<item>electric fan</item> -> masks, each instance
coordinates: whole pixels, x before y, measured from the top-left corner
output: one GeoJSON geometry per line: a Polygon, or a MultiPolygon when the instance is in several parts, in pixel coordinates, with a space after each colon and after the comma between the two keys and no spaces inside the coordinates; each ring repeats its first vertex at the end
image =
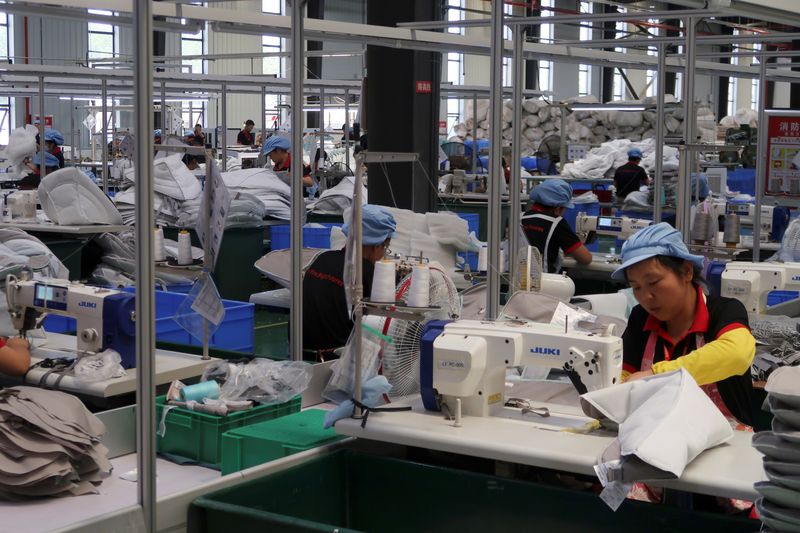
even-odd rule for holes
{"type": "Polygon", "coordinates": [[[541,254],[537,247],[529,246],[525,246],[520,248],[518,255],[518,271],[519,275],[518,286],[518,290],[529,292],[539,292],[541,289],[543,266],[541,254]]]}
{"type": "MultiPolygon", "coordinates": [[[[385,335],[391,338],[393,342],[384,344],[380,371],[393,387],[388,394],[389,399],[413,394],[419,391],[419,373],[420,343],[424,322],[392,318],[382,318],[380,330],[385,335]]],[[[454,283],[444,271],[437,267],[431,266],[430,273],[429,303],[431,307],[439,307],[428,312],[425,320],[454,319],[460,315],[461,301],[454,283]]],[[[397,287],[397,300],[405,302],[411,282],[411,274],[401,280],[397,287]]]]}
{"type": "Polygon", "coordinates": [[[535,156],[549,160],[552,166],[560,162],[560,154],[562,139],[560,135],[553,134],[546,137],[542,140],[535,156]]]}

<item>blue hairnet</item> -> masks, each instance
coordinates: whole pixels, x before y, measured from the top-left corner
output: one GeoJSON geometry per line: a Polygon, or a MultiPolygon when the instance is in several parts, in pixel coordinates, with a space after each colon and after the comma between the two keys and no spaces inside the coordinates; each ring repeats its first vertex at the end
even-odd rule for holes
{"type": "MultiPolygon", "coordinates": [[[[46,167],[59,167],[59,160],[53,155],[49,153],[45,154],[46,167]]],[[[36,152],[33,159],[33,164],[40,165],[41,160],[40,157],[40,153],[36,152]]]]}
{"type": "Polygon", "coordinates": [[[641,150],[638,148],[631,148],[627,153],[629,159],[637,159],[641,160],[643,158],[641,150]]]}
{"type": "Polygon", "coordinates": [[[530,200],[535,203],[545,206],[552,207],[563,207],[570,208],[574,207],[572,200],[572,188],[566,181],[559,179],[548,179],[534,187],[530,193],[530,200]]]}
{"type": "Polygon", "coordinates": [[[288,151],[291,149],[291,143],[288,138],[281,136],[273,135],[264,142],[262,146],[261,153],[265,155],[268,155],[276,149],[282,149],[288,151]]]}
{"type": "Polygon", "coordinates": [[[691,254],[683,241],[681,233],[667,223],[663,222],[644,228],[636,233],[624,243],[621,252],[622,265],[612,273],[612,279],[624,282],[626,269],[642,261],[660,255],[669,256],[689,261],[696,267],[702,268],[704,263],[704,256],[691,254]]]}
{"type": "Polygon", "coordinates": [[[53,129],[46,129],[44,135],[45,141],[53,142],[58,146],[62,146],[64,143],[64,137],[61,132],[53,129]]]}
{"type": "MultiPolygon", "coordinates": [[[[362,208],[362,245],[375,245],[383,243],[386,239],[393,236],[396,228],[396,222],[393,216],[388,212],[377,205],[365,204],[362,208]]],[[[342,226],[342,230],[347,236],[349,233],[349,221],[342,226]]]]}
{"type": "Polygon", "coordinates": [[[156,129],[155,131],[154,129],[153,136],[156,137],[162,137],[162,130],[160,129],[156,129]]]}

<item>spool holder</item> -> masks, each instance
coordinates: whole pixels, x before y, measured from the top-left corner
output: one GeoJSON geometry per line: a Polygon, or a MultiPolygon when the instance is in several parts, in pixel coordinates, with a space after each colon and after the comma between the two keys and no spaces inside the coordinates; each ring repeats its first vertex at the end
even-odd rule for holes
{"type": "Polygon", "coordinates": [[[418,307],[411,307],[406,305],[401,301],[393,303],[384,303],[374,302],[364,299],[362,301],[364,314],[369,315],[373,315],[420,322],[426,320],[426,315],[429,311],[442,309],[440,306],[418,307]]]}

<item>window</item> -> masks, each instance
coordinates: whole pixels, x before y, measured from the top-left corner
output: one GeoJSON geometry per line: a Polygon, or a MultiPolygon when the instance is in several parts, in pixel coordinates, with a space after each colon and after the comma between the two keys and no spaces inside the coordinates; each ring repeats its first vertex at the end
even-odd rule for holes
{"type": "MultiPolygon", "coordinates": [[[[8,144],[11,128],[12,130],[13,104],[13,99],[6,96],[0,96],[0,145],[4,145],[8,144]]],[[[13,41],[12,36],[11,22],[6,13],[0,12],[0,60],[5,61],[11,56],[13,56],[12,45],[13,41]]]]}
{"type": "MultiPolygon", "coordinates": [[[[113,58],[117,55],[119,47],[118,38],[118,27],[115,25],[97,22],[88,22],[87,26],[88,32],[88,52],[87,57],[92,67],[92,60],[95,59],[99,61],[113,61],[113,58]]],[[[91,14],[109,16],[114,16],[113,12],[105,10],[90,9],[87,11],[91,14]]],[[[98,68],[112,68],[112,65],[98,65],[98,68]]]]}
{"type": "MultiPolygon", "coordinates": [[[[727,114],[731,116],[735,115],[737,102],[738,78],[732,75],[728,80],[727,109],[727,114]]],[[[735,65],[738,64],[738,57],[731,57],[730,60],[731,65],[735,65]]],[[[738,53],[740,48],[734,44],[731,48],[732,53],[738,53]]],[[[739,35],[739,30],[734,28],[733,35],[739,35]]]]}
{"type": "MultiPolygon", "coordinates": [[[[578,93],[579,96],[585,96],[592,93],[592,69],[591,65],[585,64],[580,64],[578,74],[579,78],[578,93]]],[[[593,30],[590,23],[584,24],[586,21],[580,25],[580,41],[591,41],[593,37],[593,30]]],[[[591,14],[593,10],[592,2],[581,1],[579,7],[579,11],[583,14],[591,14]]]]}
{"type": "MultiPolygon", "coordinates": [[[[508,87],[512,85],[513,71],[513,57],[502,57],[502,83],[504,87],[508,87]]],[[[504,25],[502,32],[504,42],[513,38],[512,31],[510,27],[504,25]]],[[[513,15],[513,6],[505,3],[503,12],[506,17],[513,15]]]]}
{"type": "MultiPolygon", "coordinates": [[[[542,91],[553,91],[553,81],[552,77],[553,61],[538,61],[539,73],[539,89],[542,91]]],[[[552,42],[554,35],[554,26],[551,24],[542,24],[540,27],[540,42],[552,42]]],[[[543,8],[554,8],[554,0],[541,0],[540,5],[543,8]]],[[[541,17],[552,16],[552,10],[542,10],[541,17]]]]}
{"type": "MultiPolygon", "coordinates": [[[[181,55],[188,58],[182,60],[182,65],[189,66],[191,73],[207,73],[207,65],[206,61],[197,57],[204,55],[207,51],[207,32],[205,27],[201,27],[196,33],[181,33],[181,55]]],[[[200,124],[205,127],[208,123],[206,114],[207,104],[207,100],[189,99],[181,102],[181,117],[184,128],[188,130],[193,128],[195,124],[200,124]]],[[[192,2],[192,4],[198,5],[202,5],[202,2],[192,2]]]]}
{"type": "MultiPolygon", "coordinates": [[[[760,89],[759,78],[751,79],[751,97],[750,101],[751,109],[755,110],[759,110],[760,93],[760,89]]],[[[755,51],[760,52],[762,47],[761,43],[754,43],[752,46],[755,51]]],[[[755,64],[755,60],[753,60],[753,64],[755,64]]]]}
{"type": "MultiPolygon", "coordinates": [[[[651,97],[656,96],[657,90],[657,70],[646,70],[646,96],[651,97]]],[[[653,46],[649,46],[647,49],[647,54],[651,56],[657,56],[659,51],[653,46]]],[[[659,22],[655,19],[649,19],[648,22],[654,25],[659,22]]],[[[654,37],[655,35],[650,34],[650,38],[654,37]]],[[[655,26],[651,26],[653,29],[655,26]]]]}
{"type": "MultiPolygon", "coordinates": [[[[449,52],[447,56],[444,78],[446,81],[455,85],[462,85],[464,82],[464,54],[459,53],[449,52]]],[[[448,98],[446,101],[446,119],[448,131],[451,131],[454,125],[461,121],[463,115],[464,105],[464,101],[457,98],[448,98]]],[[[451,21],[464,19],[464,0],[447,0],[447,5],[450,9],[447,12],[447,19],[451,21]]],[[[464,35],[464,28],[452,26],[447,29],[448,33],[464,35]]]]}
{"type": "MultiPolygon", "coordinates": [[[[262,71],[264,75],[269,75],[279,77],[284,77],[286,72],[286,58],[278,55],[272,55],[270,56],[264,56],[262,60],[262,71]]],[[[267,94],[265,98],[265,111],[269,127],[281,123],[280,106],[282,102],[282,96],[275,94],[267,94]]],[[[262,35],[262,52],[266,53],[277,54],[286,51],[286,39],[271,35],[262,35]]],[[[267,14],[282,15],[285,13],[285,0],[262,0],[262,12],[267,14]]]]}
{"type": "MultiPolygon", "coordinates": [[[[612,100],[621,100],[625,99],[626,92],[622,74],[618,68],[615,67],[613,77],[613,89],[612,100]]],[[[626,36],[628,32],[627,23],[622,21],[616,23],[615,28],[616,31],[615,38],[620,39],[626,36]]],[[[614,51],[624,53],[627,49],[619,47],[615,47],[614,51]]],[[[618,8],[620,13],[626,13],[626,9],[622,8],[618,8]]]]}

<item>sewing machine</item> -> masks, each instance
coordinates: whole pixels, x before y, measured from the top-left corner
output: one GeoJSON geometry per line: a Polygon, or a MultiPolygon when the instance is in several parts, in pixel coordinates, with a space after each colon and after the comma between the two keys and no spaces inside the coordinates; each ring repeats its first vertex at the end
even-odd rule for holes
{"type": "Polygon", "coordinates": [[[77,323],[77,350],[79,354],[87,352],[96,353],[111,348],[120,354],[124,368],[135,367],[135,296],[121,291],[89,286],[58,279],[46,279],[28,280],[9,275],[6,282],[6,293],[12,325],[24,335],[28,330],[36,328],[39,318],[46,313],[75,318],[77,323]]]}
{"type": "MultiPolygon", "coordinates": [[[[787,227],[789,222],[790,214],[787,207],[777,206],[761,205],[761,227],[760,242],[780,242],[787,227]]],[[[719,221],[729,214],[735,214],[739,216],[742,227],[752,227],[755,213],[755,205],[750,203],[714,202],[713,209],[714,218],[719,221]]]]}
{"type": "Polygon", "coordinates": [[[575,223],[576,233],[581,240],[585,242],[589,235],[593,232],[598,235],[604,235],[613,236],[621,240],[626,240],[640,230],[653,224],[653,220],[641,219],[637,219],[626,217],[609,217],[589,215],[583,212],[578,212],[575,223]]]}
{"type": "Polygon", "coordinates": [[[749,313],[756,313],[777,315],[800,316],[800,263],[778,263],[766,262],[762,263],[742,262],[735,261],[728,263],[721,276],[721,296],[737,299],[743,303],[749,313]],[[774,303],[770,306],[770,295],[774,292],[773,299],[774,303]]]}
{"type": "Polygon", "coordinates": [[[433,321],[426,324],[422,335],[420,370],[422,399],[425,409],[439,411],[444,403],[453,412],[457,398],[461,400],[462,414],[477,416],[498,415],[504,408],[504,396],[506,368],[516,366],[541,366],[565,370],[579,391],[595,390],[611,386],[619,382],[622,368],[622,339],[608,333],[601,336],[574,331],[565,332],[563,328],[540,323],[516,320],[481,321],[460,320],[455,322],[433,321]]]}

